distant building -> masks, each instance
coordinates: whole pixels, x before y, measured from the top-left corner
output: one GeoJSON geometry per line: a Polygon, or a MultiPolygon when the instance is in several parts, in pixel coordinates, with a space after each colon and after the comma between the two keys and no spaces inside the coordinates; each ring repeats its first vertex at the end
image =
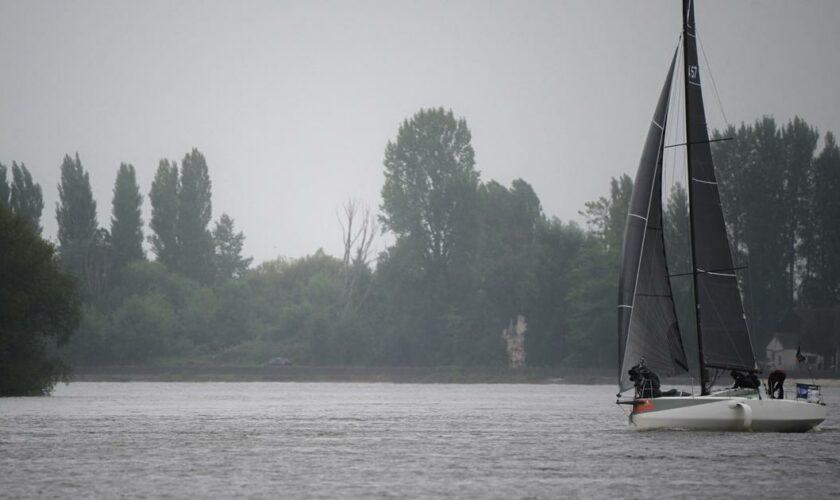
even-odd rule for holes
{"type": "Polygon", "coordinates": [[[819,369],[824,368],[824,356],[814,353],[803,351],[801,354],[806,358],[803,363],[798,363],[796,357],[797,351],[800,345],[799,338],[796,334],[786,333],[776,333],[766,347],[766,353],[767,365],[769,369],[775,369],[792,370],[806,366],[819,369]]]}
{"type": "Polygon", "coordinates": [[[836,311],[831,309],[790,309],[777,324],[773,337],[766,347],[766,362],[769,369],[778,368],[789,370],[808,367],[815,369],[823,369],[828,368],[825,361],[827,355],[830,361],[836,354],[832,340],[838,338],[835,330],[839,324],[835,319],[836,311]],[[803,363],[798,363],[796,357],[797,349],[801,346],[804,359],[803,363]]]}

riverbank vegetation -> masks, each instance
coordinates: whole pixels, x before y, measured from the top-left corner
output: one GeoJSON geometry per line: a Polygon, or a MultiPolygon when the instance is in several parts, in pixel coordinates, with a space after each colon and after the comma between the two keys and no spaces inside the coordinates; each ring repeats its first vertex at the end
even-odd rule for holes
{"type": "MultiPolygon", "coordinates": [[[[614,370],[616,277],[627,205],[633,180],[625,175],[610,181],[608,194],[583,206],[584,227],[546,215],[532,185],[520,178],[507,185],[480,176],[467,122],[442,109],[428,109],[405,120],[385,149],[381,206],[371,208],[350,200],[340,208],[343,255],[334,256],[317,249],[309,256],[254,263],[242,254],[245,236],[226,213],[214,218],[210,169],[202,153],[193,149],[179,161],[161,160],[149,191],[140,190],[133,165],[119,165],[108,227],[100,227],[88,175],[78,154],[65,157],[60,167],[57,245],[63,267],[77,278],[83,308],[81,323],[61,353],[70,364],[88,367],[121,365],[257,367],[261,365],[506,367],[510,359],[502,330],[524,317],[527,366],[614,370]],[[371,242],[384,231],[393,235],[393,244],[374,256],[371,242]],[[143,224],[141,205],[151,203],[151,219],[143,224]]],[[[737,140],[714,143],[723,201],[738,265],[749,265],[749,274],[743,272],[745,303],[758,359],[782,319],[793,311],[814,319],[801,333],[803,349],[824,354],[829,361],[840,348],[840,197],[840,149],[829,132],[822,137],[800,118],[780,126],[768,117],[718,134],[737,140]]],[[[677,183],[668,197],[667,212],[672,274],[688,269],[687,194],[677,183]]],[[[10,186],[19,196],[9,197],[5,167],[0,166],[2,200],[39,232],[41,212],[40,187],[20,172],[10,186]]],[[[690,281],[674,278],[683,326],[691,323],[690,281]]]]}
{"type": "MultiPolygon", "coordinates": [[[[53,245],[41,239],[36,221],[18,204],[12,204],[14,211],[7,206],[6,199],[0,206],[0,308],[0,396],[28,396],[48,394],[57,381],[67,380],[68,370],[57,354],[57,349],[64,344],[78,325],[81,312],[74,279],[71,275],[61,269],[53,245]]],[[[12,199],[20,200],[19,191],[11,191],[19,195],[12,199]]]]}

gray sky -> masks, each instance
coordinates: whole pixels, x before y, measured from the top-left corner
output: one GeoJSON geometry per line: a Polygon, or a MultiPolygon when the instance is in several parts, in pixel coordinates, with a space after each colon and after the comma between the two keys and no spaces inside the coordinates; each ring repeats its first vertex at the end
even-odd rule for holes
{"type": "MultiPolygon", "coordinates": [[[[505,184],[520,176],[533,185],[548,215],[577,220],[583,203],[606,193],[610,177],[635,171],[648,123],[681,27],[679,1],[341,1],[53,1],[0,1],[0,162],[24,161],[45,190],[44,235],[54,239],[59,166],[64,154],[78,152],[90,175],[102,225],[109,225],[113,181],[120,161],[134,164],[145,195],[161,157],[179,160],[194,146],[206,154],[212,179],[214,218],[227,211],[247,237],[245,252],[258,262],[280,255],[298,257],[322,248],[338,254],[341,238],[335,210],[350,196],[378,208],[384,145],[395,136],[400,122],[421,108],[442,106],[467,119],[483,180],[495,179],[505,184]]],[[[729,122],[737,124],[769,113],[782,123],[798,114],[820,129],[840,133],[840,59],[840,1],[698,1],[697,25],[729,122]]],[[[708,81],[704,78],[710,127],[724,125],[708,81]]],[[[144,199],[144,219],[148,222],[149,198],[144,199]]]]}

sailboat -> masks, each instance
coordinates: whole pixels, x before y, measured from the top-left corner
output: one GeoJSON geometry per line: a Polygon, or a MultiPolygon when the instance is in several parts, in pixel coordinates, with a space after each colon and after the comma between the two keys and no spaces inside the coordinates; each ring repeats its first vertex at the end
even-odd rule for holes
{"type": "Polygon", "coordinates": [[[723,215],[706,122],[699,68],[693,0],[683,0],[682,67],[677,69],[679,47],[674,54],[650,124],[636,176],[625,227],[618,295],[619,379],[618,403],[632,406],[629,419],[633,426],[645,429],[675,428],[697,430],[804,432],[820,424],[826,417],[826,408],[820,399],[774,399],[771,394],[763,396],[757,377],[758,369],[752,347],[723,215]],[[662,204],[663,159],[665,147],[684,147],[687,161],[691,254],[694,305],[699,363],[699,396],[674,390],[667,392],[660,391],[658,374],[673,375],[689,373],[689,368],[675,306],[666,254],[662,204]],[[677,70],[683,71],[685,144],[666,145],[665,141],[672,82],[677,70]],[[753,381],[713,392],[709,372],[714,371],[731,373],[742,381],[753,381]]]}

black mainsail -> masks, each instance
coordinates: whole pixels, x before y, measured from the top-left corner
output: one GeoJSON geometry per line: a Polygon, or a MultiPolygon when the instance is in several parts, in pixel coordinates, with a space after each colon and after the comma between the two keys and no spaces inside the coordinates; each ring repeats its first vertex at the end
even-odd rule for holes
{"type": "Polygon", "coordinates": [[[693,1],[683,0],[685,81],[686,146],[688,166],[692,252],[698,340],[702,391],[708,393],[708,381],[705,368],[755,370],[755,362],[725,226],[707,131],[698,60],[693,1]]]}
{"type": "Polygon", "coordinates": [[[627,370],[642,360],[653,371],[664,374],[674,374],[688,369],[675,311],[666,258],[662,225],[662,168],[665,131],[671,85],[676,59],[676,54],[671,63],[648,133],[636,175],[625,227],[619,283],[618,310],[619,356],[619,387],[622,392],[632,387],[627,370]]]}

